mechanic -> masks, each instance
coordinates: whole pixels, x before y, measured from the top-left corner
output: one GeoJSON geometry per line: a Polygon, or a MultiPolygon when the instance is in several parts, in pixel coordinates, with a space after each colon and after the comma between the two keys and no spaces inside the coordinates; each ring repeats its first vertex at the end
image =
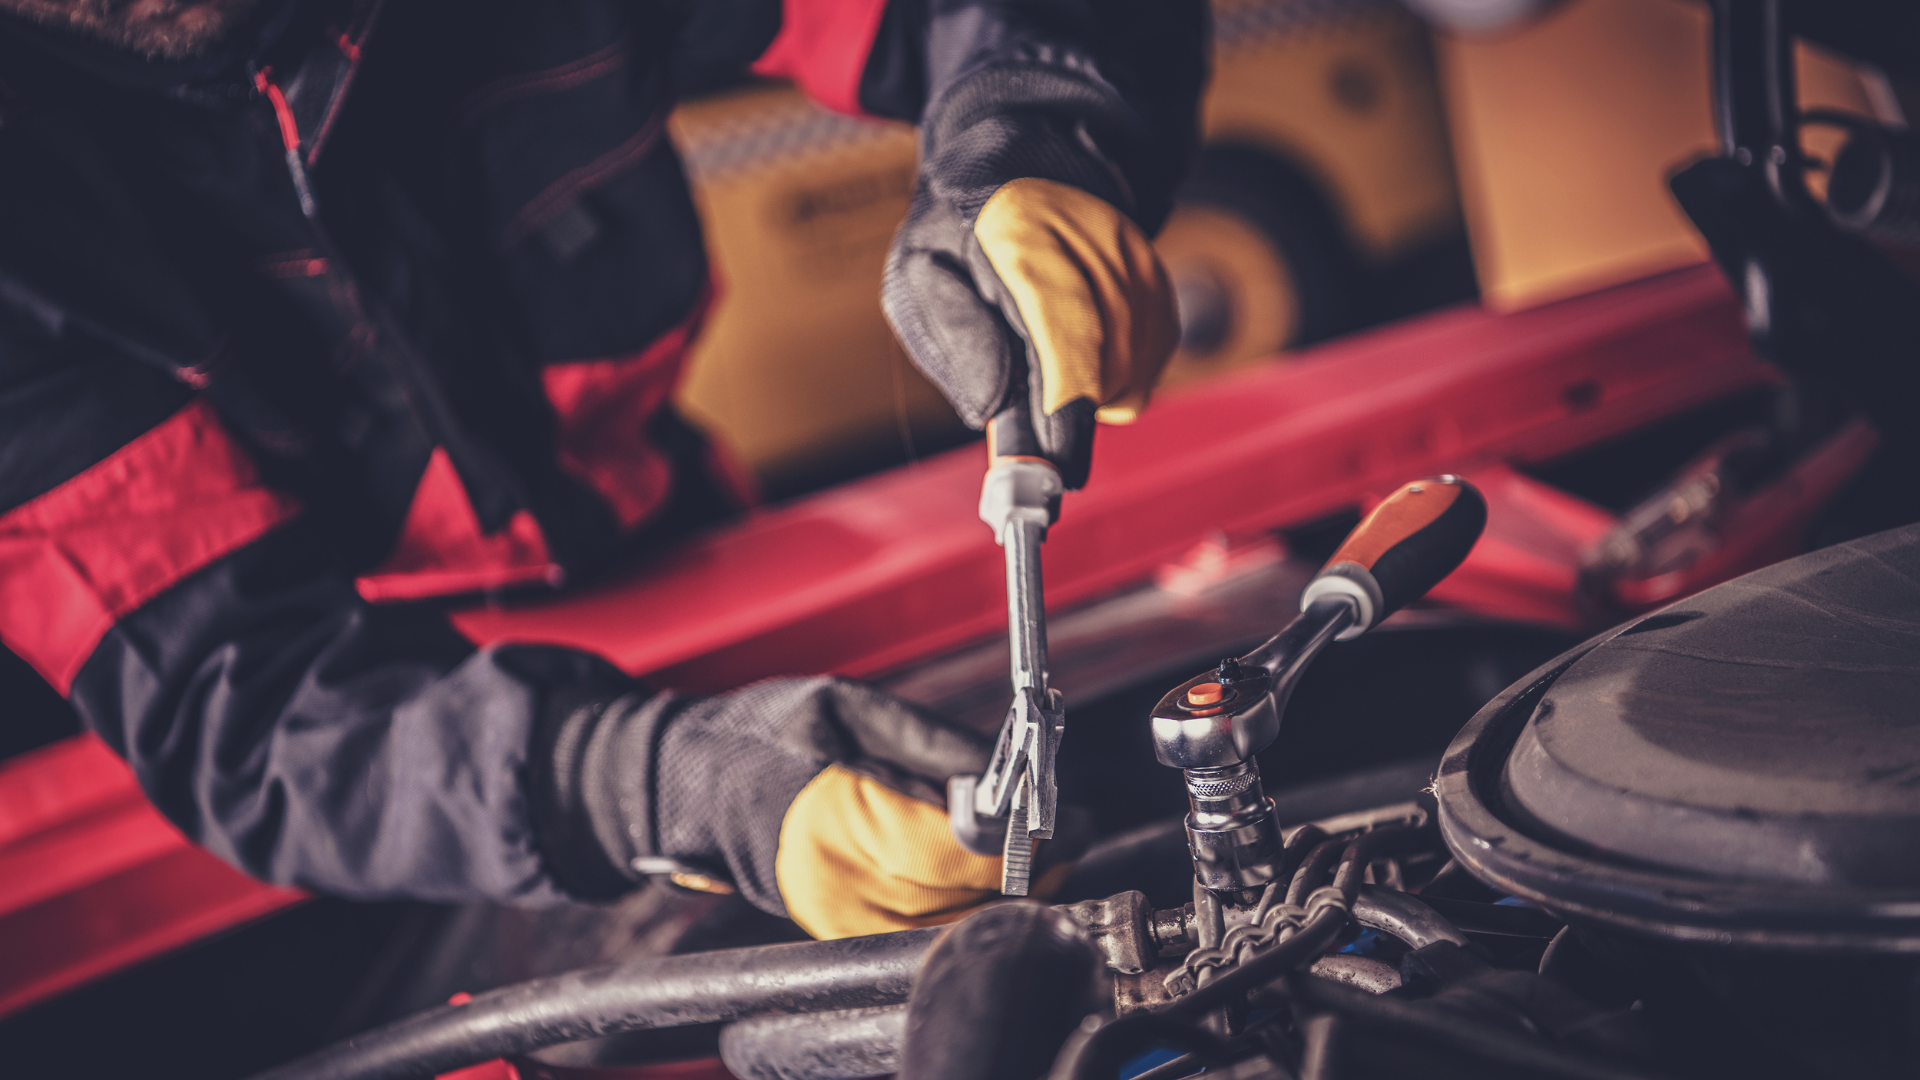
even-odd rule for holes
{"type": "Polygon", "coordinates": [[[838,678],[776,679],[712,698],[650,692],[594,655],[557,647],[473,647],[426,599],[587,582],[614,562],[739,509],[745,496],[669,398],[712,291],[688,184],[663,128],[675,96],[754,73],[790,77],[826,106],[920,123],[923,166],[885,275],[883,305],[910,354],[976,428],[1019,392],[1032,396],[1042,446],[1076,488],[1087,479],[1096,411],[1123,421],[1140,408],[1176,337],[1169,287],[1149,245],[1194,146],[1206,20],[1200,4],[1091,0],[0,0],[0,639],[61,691],[185,834],[253,876],[347,897],[526,902],[610,899],[669,869],[715,876],[821,937],[942,922],[993,896],[1000,868],[951,840],[941,806],[945,777],[984,765],[982,741],[876,689],[838,678]]]}

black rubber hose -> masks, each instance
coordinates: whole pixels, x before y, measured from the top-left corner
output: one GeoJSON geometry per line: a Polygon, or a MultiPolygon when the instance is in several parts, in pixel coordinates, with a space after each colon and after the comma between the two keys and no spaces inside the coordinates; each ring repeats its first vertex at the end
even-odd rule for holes
{"type": "Polygon", "coordinates": [[[914,1080],[1036,1080],[1046,1074],[1065,1043],[1089,1014],[1097,1015],[1112,1000],[1103,957],[1080,926],[1063,910],[1030,903],[990,905],[953,925],[924,959],[909,1000],[897,1072],[914,1080]]]}
{"type": "Polygon", "coordinates": [[[1411,825],[1390,825],[1371,830],[1354,838],[1345,850],[1331,884],[1342,892],[1350,905],[1357,895],[1368,867],[1381,851],[1413,836],[1418,831],[1411,825]]]}
{"type": "Polygon", "coordinates": [[[519,983],[477,996],[464,1005],[440,1007],[354,1037],[257,1076],[253,1080],[393,1080],[422,1077],[547,1046],[631,1030],[730,1021],[756,1015],[850,1009],[904,1003],[923,956],[940,931],[939,927],[874,936],[696,953],[586,970],[519,983]]]}
{"type": "MultiPolygon", "coordinates": [[[[1499,1075],[1521,1075],[1549,1080],[1648,1080],[1648,1073],[1600,1060],[1467,1016],[1425,1008],[1423,1003],[1372,994],[1298,972],[1285,975],[1285,988],[1297,1014],[1330,1013],[1361,1029],[1371,1038],[1403,1049],[1423,1042],[1437,1050],[1458,1054],[1484,1071],[1497,1070],[1499,1075]]],[[[1454,1063],[1435,1061],[1436,1070],[1454,1063]]]]}
{"type": "Polygon", "coordinates": [[[1314,848],[1328,840],[1326,833],[1316,825],[1306,824],[1297,828],[1284,844],[1276,869],[1275,880],[1287,881],[1290,889],[1292,879],[1314,848]]]}
{"type": "Polygon", "coordinates": [[[740,1080],[835,1080],[848,1077],[878,1077],[898,1073],[907,1012],[904,1005],[817,1013],[783,1014],[751,1018],[726,1025],[719,1034],[720,1054],[727,1071],[740,1080]]]}
{"type": "Polygon", "coordinates": [[[1294,873],[1285,895],[1284,902],[1293,907],[1303,903],[1308,895],[1319,886],[1329,870],[1341,856],[1344,845],[1338,840],[1327,840],[1314,847],[1294,873]]]}

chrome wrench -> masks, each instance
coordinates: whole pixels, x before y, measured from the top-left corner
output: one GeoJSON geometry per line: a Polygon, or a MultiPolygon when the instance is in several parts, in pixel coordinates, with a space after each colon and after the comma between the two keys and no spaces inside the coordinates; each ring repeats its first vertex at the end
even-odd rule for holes
{"type": "Polygon", "coordinates": [[[955,777],[949,784],[949,805],[955,833],[969,848],[986,854],[998,823],[1004,821],[1002,893],[1019,897],[1029,894],[1035,841],[1053,836],[1057,804],[1055,758],[1065,724],[1064,696],[1048,684],[1047,654],[1041,550],[1048,529],[1056,520],[1064,485],[1057,469],[1033,450],[1025,409],[1010,409],[996,417],[988,432],[990,464],[983,483],[979,512],[1005,553],[1013,699],[986,770],[980,777],[955,777]]]}

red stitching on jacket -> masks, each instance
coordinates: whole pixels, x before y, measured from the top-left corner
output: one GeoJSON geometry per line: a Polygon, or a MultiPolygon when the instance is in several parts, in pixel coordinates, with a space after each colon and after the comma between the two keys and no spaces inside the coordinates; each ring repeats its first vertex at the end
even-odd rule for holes
{"type": "Polygon", "coordinates": [[[255,263],[256,271],[265,276],[277,278],[317,277],[326,274],[328,269],[328,260],[317,255],[313,249],[299,249],[266,257],[255,263]]]}
{"type": "Polygon", "coordinates": [[[190,575],[253,541],[299,512],[295,501],[263,485],[245,451],[228,435],[210,406],[197,399],[81,474],[0,517],[0,639],[63,693],[114,623],[190,575]]]}
{"type": "Polygon", "coordinates": [[[533,198],[514,215],[502,232],[501,247],[510,248],[563,210],[582,194],[636,163],[650,151],[664,128],[665,112],[654,113],[639,130],[612,150],[586,165],[566,173],[533,198]]]}
{"type": "Polygon", "coordinates": [[[306,164],[310,167],[315,165],[345,104],[360,68],[361,44],[369,33],[382,5],[376,0],[365,13],[365,20],[358,30],[358,37],[352,30],[340,34],[337,44],[348,61],[348,67],[338,80],[321,121],[317,124],[306,155],[306,164]]]}
{"type": "Polygon", "coordinates": [[[629,43],[624,37],[578,59],[550,69],[506,77],[485,85],[470,93],[456,111],[462,125],[469,123],[485,112],[511,101],[541,93],[557,92],[589,82],[622,66],[630,56],[629,43]]]}
{"type": "Polygon", "coordinates": [[[286,100],[278,85],[272,82],[272,67],[264,67],[255,72],[254,83],[259,92],[268,98],[275,112],[285,148],[290,152],[297,152],[300,145],[300,137],[296,121],[286,100]]]}
{"type": "Polygon", "coordinates": [[[205,359],[196,364],[177,366],[174,370],[175,377],[184,384],[197,390],[205,388],[212,380],[214,375],[231,361],[231,348],[228,342],[222,341],[205,359]]]}

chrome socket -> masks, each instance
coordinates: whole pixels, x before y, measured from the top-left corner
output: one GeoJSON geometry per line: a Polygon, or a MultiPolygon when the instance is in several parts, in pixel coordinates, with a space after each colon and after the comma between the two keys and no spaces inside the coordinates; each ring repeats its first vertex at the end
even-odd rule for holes
{"type": "Polygon", "coordinates": [[[1184,769],[1190,807],[1185,823],[1189,849],[1198,883],[1217,893],[1237,893],[1261,888],[1274,879],[1283,843],[1273,802],[1264,795],[1257,763],[1249,758],[1224,767],[1184,769]]]}

